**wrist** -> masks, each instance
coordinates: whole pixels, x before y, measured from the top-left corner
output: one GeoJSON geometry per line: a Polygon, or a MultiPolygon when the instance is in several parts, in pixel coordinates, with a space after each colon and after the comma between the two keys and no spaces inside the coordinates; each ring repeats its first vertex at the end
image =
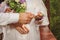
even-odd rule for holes
{"type": "Polygon", "coordinates": [[[20,23],[21,18],[21,14],[19,14],[19,18],[18,23],[20,23]]]}

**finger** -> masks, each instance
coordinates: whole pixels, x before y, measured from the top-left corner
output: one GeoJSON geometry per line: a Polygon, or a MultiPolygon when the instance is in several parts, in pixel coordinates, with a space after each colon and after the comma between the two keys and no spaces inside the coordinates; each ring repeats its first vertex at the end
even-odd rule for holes
{"type": "Polygon", "coordinates": [[[22,28],[20,27],[16,27],[16,29],[19,33],[23,34],[24,33],[22,28]]]}
{"type": "Polygon", "coordinates": [[[27,18],[29,19],[23,20],[23,23],[21,20],[22,24],[25,24],[30,23],[31,19],[27,18]]]}
{"type": "Polygon", "coordinates": [[[25,27],[24,23],[22,27],[26,34],[27,33],[29,32],[29,31],[27,27],[25,27]]]}
{"type": "Polygon", "coordinates": [[[19,33],[23,34],[27,34],[27,33],[22,27],[18,27],[17,30],[19,33]]]}
{"type": "Polygon", "coordinates": [[[33,15],[28,15],[28,18],[31,19],[35,16],[33,15]]]}
{"type": "Polygon", "coordinates": [[[7,8],[5,11],[5,13],[8,13],[12,11],[10,8],[7,8]]]}
{"type": "Polygon", "coordinates": [[[26,27],[17,27],[17,31],[22,34],[27,34],[29,32],[24,28],[26,27]]]}
{"type": "Polygon", "coordinates": [[[30,33],[29,32],[28,28],[24,27],[24,28],[26,32],[26,33],[30,33]]]}
{"type": "Polygon", "coordinates": [[[26,18],[26,21],[29,21],[33,18],[28,18],[30,17],[26,18]]]}
{"type": "Polygon", "coordinates": [[[27,13],[30,18],[35,16],[33,15],[35,14],[30,13],[32,12],[27,12],[27,13]]]}
{"type": "Polygon", "coordinates": [[[29,22],[25,20],[26,21],[21,22],[21,24],[28,24],[29,22]]]}
{"type": "Polygon", "coordinates": [[[28,20],[23,23],[26,24],[30,23],[30,20],[28,20]]]}
{"type": "Polygon", "coordinates": [[[39,11],[37,16],[42,16],[44,15],[40,12],[39,11]]]}
{"type": "Polygon", "coordinates": [[[26,31],[28,31],[28,28],[24,25],[21,27],[26,31]]]}

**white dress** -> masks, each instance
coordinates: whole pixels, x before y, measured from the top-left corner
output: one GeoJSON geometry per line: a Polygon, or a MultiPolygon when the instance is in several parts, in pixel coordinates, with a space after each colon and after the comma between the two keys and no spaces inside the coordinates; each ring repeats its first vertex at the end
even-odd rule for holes
{"type": "MultiPolygon", "coordinates": [[[[40,40],[40,37],[39,26],[34,23],[34,17],[31,22],[29,23],[31,24],[26,24],[26,26],[29,30],[29,33],[28,34],[24,34],[24,35],[19,33],[16,29],[12,28],[14,29],[10,29],[10,26],[7,26],[3,27],[3,31],[4,35],[3,40],[40,40]]],[[[43,23],[40,25],[48,25],[49,23],[47,15],[47,11],[45,6],[42,0],[26,0],[27,6],[27,10],[25,11],[30,12],[31,12],[36,15],[38,11],[39,12],[42,12],[44,15],[43,19],[43,23]]]]}

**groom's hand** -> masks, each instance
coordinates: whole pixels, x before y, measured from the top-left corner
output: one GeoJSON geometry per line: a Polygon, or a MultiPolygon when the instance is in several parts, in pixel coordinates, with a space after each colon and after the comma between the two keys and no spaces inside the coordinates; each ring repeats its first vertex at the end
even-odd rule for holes
{"type": "Polygon", "coordinates": [[[24,13],[20,13],[20,17],[19,15],[20,19],[19,17],[19,23],[24,24],[30,23],[30,22],[34,16],[32,13],[28,12],[24,13]]]}

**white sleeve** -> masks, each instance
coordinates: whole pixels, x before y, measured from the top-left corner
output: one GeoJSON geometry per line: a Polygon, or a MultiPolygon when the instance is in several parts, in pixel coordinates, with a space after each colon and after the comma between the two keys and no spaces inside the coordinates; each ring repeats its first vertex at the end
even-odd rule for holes
{"type": "Polygon", "coordinates": [[[42,0],[38,0],[36,10],[39,10],[37,11],[43,13],[44,16],[42,20],[43,20],[42,24],[40,25],[49,25],[49,22],[47,14],[47,10],[42,0]]]}
{"type": "Polygon", "coordinates": [[[0,13],[0,25],[6,25],[11,23],[15,23],[18,22],[19,18],[19,14],[17,13],[0,13]]]}

